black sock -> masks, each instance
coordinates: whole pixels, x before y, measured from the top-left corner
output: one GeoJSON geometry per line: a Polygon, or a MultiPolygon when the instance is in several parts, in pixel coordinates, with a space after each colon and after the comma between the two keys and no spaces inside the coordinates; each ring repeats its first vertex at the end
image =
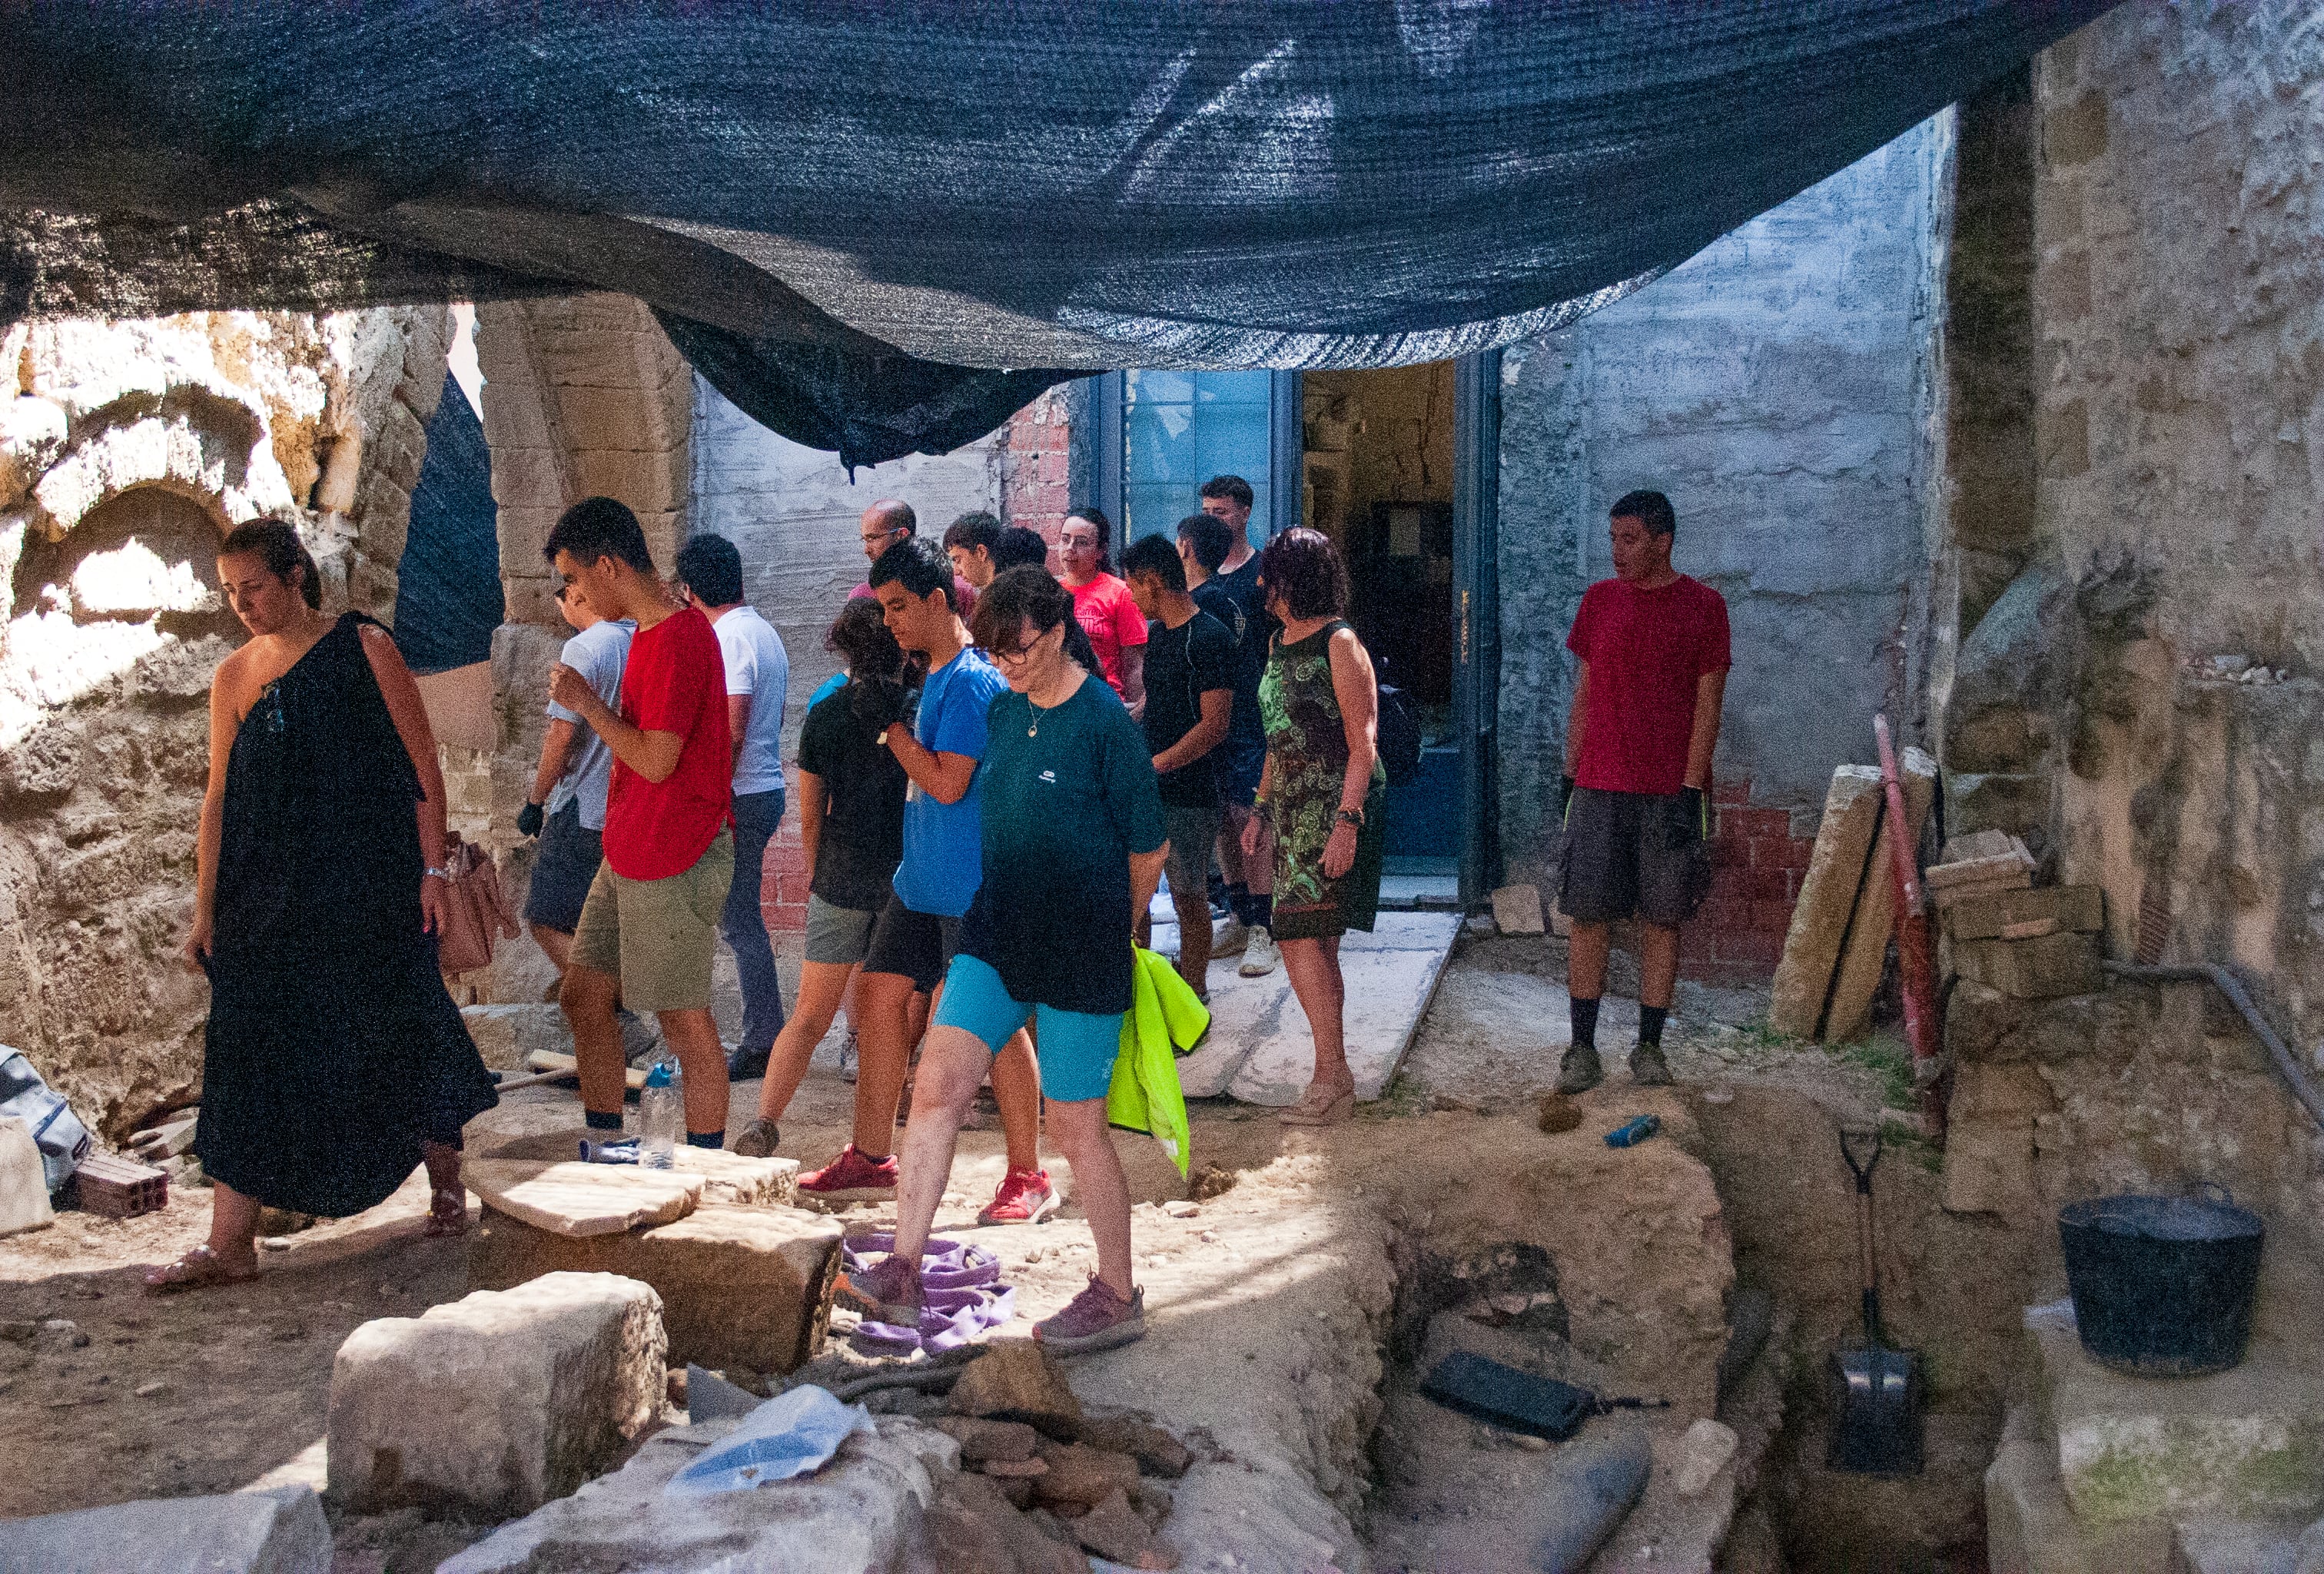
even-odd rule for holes
{"type": "Polygon", "coordinates": [[[622,1112],[617,1110],[610,1113],[593,1110],[584,1110],[586,1128],[590,1129],[620,1131],[623,1123],[622,1112]]]}
{"type": "Polygon", "coordinates": [[[1641,1005],[1639,1016],[1639,1043],[1641,1046],[1659,1048],[1669,1008],[1641,1005]]]}
{"type": "Polygon", "coordinates": [[[1244,921],[1250,927],[1271,930],[1272,914],[1272,894],[1248,894],[1244,907],[1241,910],[1244,921]]]}
{"type": "Polygon", "coordinates": [[[689,1130],[686,1138],[687,1145],[698,1148],[723,1149],[725,1133],[722,1129],[709,1132],[696,1132],[689,1130]]]}
{"type": "Polygon", "coordinates": [[[1570,1000],[1572,1047],[1595,1050],[1595,1036],[1600,1003],[1600,999],[1572,997],[1570,1000]]]}
{"type": "Polygon", "coordinates": [[[1226,884],[1223,888],[1224,906],[1228,912],[1239,919],[1242,919],[1250,901],[1250,894],[1247,885],[1238,882],[1226,884]]]}

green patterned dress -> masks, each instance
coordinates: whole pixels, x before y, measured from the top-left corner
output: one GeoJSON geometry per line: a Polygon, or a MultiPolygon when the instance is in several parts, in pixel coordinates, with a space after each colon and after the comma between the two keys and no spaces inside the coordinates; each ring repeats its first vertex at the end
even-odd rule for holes
{"type": "Polygon", "coordinates": [[[1342,797],[1349,750],[1342,713],[1333,686],[1329,642],[1346,624],[1336,621],[1295,644],[1277,640],[1260,681],[1259,699],[1269,759],[1268,793],[1276,834],[1273,934],[1280,940],[1333,937],[1352,929],[1370,932],[1378,909],[1384,839],[1386,772],[1375,760],[1354,861],[1345,876],[1331,880],[1322,873],[1324,851],[1342,797]]]}

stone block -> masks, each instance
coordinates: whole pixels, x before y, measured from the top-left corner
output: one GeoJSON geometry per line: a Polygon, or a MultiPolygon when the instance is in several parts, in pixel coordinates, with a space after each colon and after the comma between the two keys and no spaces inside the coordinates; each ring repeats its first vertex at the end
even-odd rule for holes
{"type": "MultiPolygon", "coordinates": [[[[1895,919],[1896,894],[1891,844],[1898,831],[1882,813],[1880,827],[1868,859],[1860,893],[1839,961],[1822,1029],[1825,1040],[1842,1043],[1860,1037],[1868,1028],[1871,1002],[1885,970],[1888,943],[1895,919]]],[[[1907,814],[1904,834],[1907,846],[1916,849],[1934,794],[1938,772],[1935,761],[1923,751],[1908,746],[1902,751],[1899,766],[1907,814]]]]}
{"type": "Polygon", "coordinates": [[[740,1424],[726,1419],[661,1431],[648,1441],[622,1468],[510,1524],[440,1564],[437,1574],[604,1574],[608,1570],[750,1570],[752,1574],[828,1574],[832,1570],[898,1569],[914,1528],[937,1498],[939,1478],[957,1462],[957,1448],[942,1434],[901,1420],[884,1419],[846,1439],[833,1459],[813,1473],[743,1492],[670,1498],[663,1490],[672,1477],[740,1424]]]}
{"type": "Polygon", "coordinates": [[[482,1288],[520,1284],[549,1272],[572,1271],[615,1273],[650,1285],[659,1293],[670,1359],[721,1369],[788,1373],[811,1358],[825,1335],[837,1275],[841,1225],[830,1217],[800,1210],[708,1203],[674,1224],[578,1238],[554,1234],[487,1210],[470,1250],[470,1284],[482,1288]]]}
{"type": "Polygon", "coordinates": [[[1030,1339],[996,1340],[964,1371],[954,1385],[948,1403],[956,1413],[974,1417],[1011,1419],[1025,1422],[1053,1436],[1069,1439],[1078,1435],[1082,1410],[1056,1358],[1030,1339]]]}
{"type": "Polygon", "coordinates": [[[2023,835],[2043,831],[2050,820],[2052,779],[2047,773],[1961,773],[1948,778],[1948,824],[1974,829],[1995,828],[2023,835]]]}
{"type": "Polygon", "coordinates": [[[2029,1311],[2025,1316],[2056,1443],[2057,1477],[2079,1522],[2095,1531],[2144,1521],[2210,1515],[2247,1520],[2315,1514],[2324,1508],[2324,1378],[2312,1333],[2313,1310],[2282,1302],[2289,1315],[2278,1320],[2264,1275],[2254,1334],[2244,1363],[2227,1372],[2165,1382],[2116,1374],[2089,1359],[2081,1348],[2069,1302],[2029,1311]]]}
{"type": "Polygon", "coordinates": [[[297,1486],[219,1496],[134,1501],[79,1511],[0,1522],[0,1574],[330,1574],[334,1560],[330,1528],[320,1501],[311,1487],[297,1486]]]}
{"type": "Polygon", "coordinates": [[[1818,1028],[1864,876],[1878,814],[1882,787],[1877,769],[1845,764],[1834,771],[1808,869],[1802,881],[1771,991],[1769,1023],[1775,1030],[1799,1037],[1812,1037],[1818,1028]]]}
{"type": "Polygon", "coordinates": [[[1542,899],[1538,887],[1531,884],[1517,884],[1499,888],[1490,894],[1495,925],[1502,934],[1539,934],[1545,932],[1542,899]]]}
{"type": "Polygon", "coordinates": [[[641,1225],[669,1224],[686,1216],[699,1203],[705,1185],[702,1177],[678,1170],[650,1170],[637,1166],[530,1159],[467,1158],[462,1164],[462,1182],[494,1210],[540,1229],[569,1237],[617,1234],[641,1225]]]}
{"type": "Polygon", "coordinates": [[[554,1004],[498,1004],[463,1007],[462,1017],[487,1068],[521,1074],[529,1054],[540,1050],[567,1054],[573,1052],[570,1030],[561,1008],[554,1004]]]}
{"type": "Polygon", "coordinates": [[[24,1121],[14,1117],[0,1117],[0,1238],[46,1227],[53,1222],[53,1210],[47,1186],[45,1168],[38,1146],[24,1121]]]}
{"type": "Polygon", "coordinates": [[[2059,933],[2021,940],[1991,939],[1958,942],[1952,947],[1953,964],[1960,978],[1982,983],[2016,999],[2041,999],[2095,992],[2104,988],[2098,941],[2092,934],[2059,933]]]}
{"type": "Polygon", "coordinates": [[[2104,929],[2103,888],[2089,884],[1997,891],[1960,897],[1944,909],[1945,932],[1956,942],[1992,938],[2028,938],[2038,933],[2098,933],[2104,929]],[[2046,930],[2028,931],[2029,925],[2047,925],[2046,930]]]}
{"type": "Polygon", "coordinates": [[[331,1380],[327,1450],[329,1490],[358,1513],[411,1505],[466,1516],[506,1517],[568,1494],[604,1469],[659,1414],[666,1386],[666,1349],[659,1297],[648,1285],[609,1274],[553,1273],[509,1290],[478,1292],[412,1318],[374,1320],[357,1328],[337,1351],[331,1380]]]}
{"type": "MultiPolygon", "coordinates": [[[[698,1176],[703,1183],[698,1202],[752,1207],[787,1206],[795,1201],[798,1161],[781,1158],[752,1158],[723,1149],[708,1149],[682,1146],[673,1152],[673,1172],[681,1176],[698,1176]]],[[[514,1138],[483,1156],[494,1160],[561,1162],[575,1155],[577,1139],[569,1130],[514,1138]]]]}

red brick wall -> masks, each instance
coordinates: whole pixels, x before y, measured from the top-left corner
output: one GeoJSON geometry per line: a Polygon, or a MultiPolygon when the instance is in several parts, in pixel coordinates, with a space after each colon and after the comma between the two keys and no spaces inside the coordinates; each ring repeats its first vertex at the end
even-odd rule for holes
{"type": "Polygon", "coordinates": [[[1069,483],[1070,421],[1061,391],[1052,389],[1011,416],[1005,430],[1005,444],[1001,456],[1002,477],[1002,521],[1035,529],[1054,545],[1071,502],[1069,483]]]}
{"type": "Polygon", "coordinates": [[[795,769],[788,769],[787,812],[767,852],[761,888],[762,912],[770,932],[803,933],[806,925],[807,877],[799,832],[798,773],[795,769]]]}
{"type": "Polygon", "coordinates": [[[1695,918],[1682,929],[1681,974],[1705,983],[1731,984],[1770,979],[1780,958],[1792,912],[1814,844],[1812,826],[1802,836],[1794,834],[1793,810],[1751,807],[1749,781],[1716,784],[1711,844],[1714,874],[1709,894],[1695,918]]]}

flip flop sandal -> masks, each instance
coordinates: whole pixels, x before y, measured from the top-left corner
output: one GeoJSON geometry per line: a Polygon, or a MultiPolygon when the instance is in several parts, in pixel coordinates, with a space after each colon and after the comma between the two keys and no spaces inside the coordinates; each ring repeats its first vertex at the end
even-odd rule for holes
{"type": "Polygon", "coordinates": [[[432,1193],[429,1217],[422,1233],[429,1238],[452,1238],[465,1235],[470,1228],[466,1191],[462,1188],[444,1187],[436,1189],[432,1193]]]}
{"type": "Polygon", "coordinates": [[[206,1245],[195,1247],[172,1263],[146,1274],[144,1282],[148,1293],[161,1295],[209,1287],[246,1283],[259,1277],[256,1267],[239,1271],[227,1267],[224,1259],[206,1245]]]}
{"type": "Polygon", "coordinates": [[[1296,1104],[1277,1110],[1277,1118],[1281,1125],[1301,1127],[1325,1127],[1342,1124],[1351,1118],[1354,1107],[1354,1087],[1351,1085],[1326,1097],[1321,1097],[1312,1084],[1306,1093],[1296,1104]]]}

